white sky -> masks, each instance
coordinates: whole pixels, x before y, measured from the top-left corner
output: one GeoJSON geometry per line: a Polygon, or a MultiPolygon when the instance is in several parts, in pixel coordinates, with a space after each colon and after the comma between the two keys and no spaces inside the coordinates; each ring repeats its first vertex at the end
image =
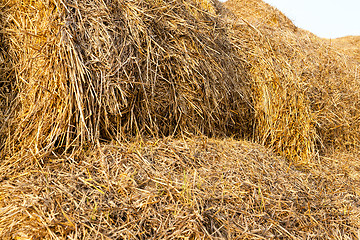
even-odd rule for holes
{"type": "MultiPolygon", "coordinates": [[[[308,30],[321,37],[330,38],[334,38],[352,35],[360,35],[360,0],[264,0],[264,1],[277,8],[290,18],[298,27],[308,30]]],[[[219,0],[224,2],[226,0],[219,0]]]]}

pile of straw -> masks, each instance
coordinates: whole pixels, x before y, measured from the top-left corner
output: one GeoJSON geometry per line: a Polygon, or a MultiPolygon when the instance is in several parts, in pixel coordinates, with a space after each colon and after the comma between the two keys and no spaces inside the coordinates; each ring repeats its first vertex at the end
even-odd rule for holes
{"type": "Polygon", "coordinates": [[[338,149],[359,149],[360,143],[360,71],[357,65],[326,42],[312,34],[300,29],[290,28],[291,24],[287,19],[283,19],[281,13],[274,11],[272,15],[262,9],[269,9],[269,7],[261,1],[245,1],[248,5],[239,0],[230,0],[226,4],[230,9],[234,10],[235,16],[230,16],[230,22],[237,38],[235,42],[246,50],[247,60],[252,81],[252,88],[254,99],[254,107],[256,111],[255,136],[256,141],[273,148],[280,154],[298,163],[306,163],[319,153],[323,154],[338,149]],[[260,12],[266,20],[271,15],[283,20],[278,22],[285,27],[272,26],[265,21],[262,25],[247,14],[250,11],[260,12]],[[246,8],[249,4],[251,8],[246,8]],[[255,8],[259,6],[260,10],[255,8]]]}
{"type": "Polygon", "coordinates": [[[348,37],[343,37],[335,39],[329,39],[330,44],[342,50],[348,55],[353,58],[360,63],[360,36],[346,36],[348,37]]]}
{"type": "Polygon", "coordinates": [[[208,136],[231,136],[255,141],[269,147],[296,164],[306,164],[320,153],[341,148],[358,148],[360,140],[360,97],[359,68],[327,43],[313,35],[295,27],[281,12],[260,1],[248,1],[230,0],[226,4],[234,13],[225,10],[220,3],[202,0],[162,1],[122,1],[106,2],[98,0],[76,1],[20,1],[8,1],[4,17],[7,31],[4,37],[9,44],[9,59],[16,59],[16,77],[9,81],[17,90],[17,100],[7,109],[16,109],[15,113],[5,118],[1,134],[10,136],[2,142],[3,155],[40,157],[49,155],[53,151],[61,152],[80,147],[113,140],[120,141],[146,136],[155,137],[204,134],[208,136]]]}
{"type": "Polygon", "coordinates": [[[0,187],[0,239],[175,239],[355,239],[359,237],[360,221],[360,203],[359,158],[351,164],[324,158],[320,164],[307,172],[299,171],[289,167],[287,161],[278,158],[261,146],[229,139],[221,140],[202,138],[195,138],[184,140],[167,139],[141,143],[106,146],[84,155],[79,159],[65,158],[52,158],[43,163],[41,169],[33,167],[8,178],[0,187]]]}
{"type": "Polygon", "coordinates": [[[282,29],[296,31],[298,28],[294,25],[292,21],[280,11],[272,6],[266,3],[262,0],[229,0],[224,4],[236,15],[241,16],[241,18],[247,21],[252,23],[255,27],[260,26],[264,26],[275,27],[278,29],[282,29]]]}
{"type": "Polygon", "coordinates": [[[358,64],[326,41],[298,28],[279,11],[259,0],[231,0],[226,3],[227,9],[217,0],[109,0],[0,0],[0,239],[257,239],[281,238],[354,239],[360,237],[360,149],[360,71],[358,64]]]}
{"type": "Polygon", "coordinates": [[[217,9],[206,0],[158,1],[107,1],[95,0],[77,1],[73,0],[23,1],[12,0],[6,13],[8,32],[7,36],[11,43],[11,51],[18,61],[16,65],[17,74],[18,106],[12,107],[19,109],[10,124],[11,137],[7,139],[5,148],[10,153],[26,152],[38,157],[44,156],[56,149],[66,150],[75,147],[98,143],[104,140],[121,140],[146,135],[154,137],[184,134],[205,134],[209,136],[233,134],[239,136],[250,135],[253,115],[251,106],[250,89],[242,63],[228,38],[226,29],[217,13],[217,9]]]}

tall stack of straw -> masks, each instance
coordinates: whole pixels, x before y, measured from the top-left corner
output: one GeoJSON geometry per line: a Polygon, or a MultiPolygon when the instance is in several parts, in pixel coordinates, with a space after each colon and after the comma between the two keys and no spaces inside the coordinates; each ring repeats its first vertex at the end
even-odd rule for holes
{"type": "Polygon", "coordinates": [[[162,136],[184,134],[205,134],[210,136],[232,134],[239,136],[250,136],[253,116],[248,78],[244,70],[242,61],[237,54],[228,36],[226,28],[216,11],[220,11],[207,0],[165,1],[123,1],[77,0],[21,1],[9,1],[7,15],[9,31],[6,36],[10,39],[12,52],[18,61],[16,66],[18,97],[17,114],[9,123],[11,135],[6,142],[5,150],[13,153],[30,152],[36,156],[42,156],[56,149],[65,150],[89,144],[95,144],[105,140],[118,140],[128,139],[138,136],[162,136]]]}

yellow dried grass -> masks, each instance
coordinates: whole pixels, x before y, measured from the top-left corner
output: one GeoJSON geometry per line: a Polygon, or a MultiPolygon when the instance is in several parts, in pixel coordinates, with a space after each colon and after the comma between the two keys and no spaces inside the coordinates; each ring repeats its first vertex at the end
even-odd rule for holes
{"type": "Polygon", "coordinates": [[[13,153],[31,152],[35,156],[43,156],[55,149],[65,150],[88,143],[95,144],[103,140],[121,140],[143,135],[158,136],[184,134],[196,134],[217,135],[234,134],[240,136],[250,135],[253,116],[251,106],[250,89],[242,63],[234,50],[219,16],[215,15],[215,7],[209,9],[209,1],[122,1],[106,2],[98,0],[76,1],[53,1],[9,1],[11,6],[7,13],[11,46],[18,59],[17,68],[17,85],[19,93],[19,111],[11,123],[11,134],[6,143],[7,151],[13,153]]]}
{"type": "Polygon", "coordinates": [[[295,31],[297,30],[297,28],[290,19],[286,16],[280,11],[274,7],[266,3],[262,0],[228,0],[225,4],[231,11],[231,12],[252,23],[255,27],[260,26],[266,26],[295,31]]]}
{"type": "Polygon", "coordinates": [[[272,148],[278,153],[298,164],[306,164],[320,152],[343,147],[359,147],[359,69],[325,42],[313,35],[295,27],[281,12],[260,1],[228,1],[227,6],[233,10],[235,16],[223,9],[219,2],[201,1],[152,2],[120,1],[108,4],[101,1],[75,2],[70,1],[60,2],[54,1],[7,1],[6,19],[7,31],[5,36],[11,44],[9,54],[16,58],[17,79],[11,81],[18,89],[17,102],[12,104],[11,109],[16,109],[17,113],[11,117],[1,117],[7,120],[1,132],[11,136],[5,142],[4,152],[11,155],[31,152],[30,156],[43,156],[54,150],[66,150],[89,144],[96,144],[104,140],[127,140],[137,136],[162,136],[184,134],[205,134],[211,136],[231,135],[251,139],[272,148]],[[161,21],[154,20],[161,15],[161,21]]]}
{"type": "MultiPolygon", "coordinates": [[[[360,200],[359,159],[350,163],[336,159],[321,159],[320,164],[305,172],[289,167],[288,162],[275,156],[270,152],[259,145],[230,139],[219,140],[204,138],[194,138],[183,140],[165,139],[139,143],[103,146],[95,151],[91,151],[76,159],[69,157],[48,158],[42,165],[41,171],[36,165],[14,175],[7,175],[8,179],[0,185],[0,235],[1,239],[10,239],[23,236],[33,239],[166,239],[304,239],[308,238],[325,239],[356,239],[359,235],[360,200]]],[[[0,171],[0,179],[5,176],[0,171]]]]}
{"type": "Polygon", "coordinates": [[[131,0],[99,1],[54,0],[24,1],[2,1],[0,29],[0,52],[6,55],[6,64],[0,67],[1,87],[11,87],[5,95],[11,101],[1,102],[2,122],[0,138],[0,239],[239,239],[287,238],[350,239],[359,238],[360,197],[359,166],[359,84],[358,71],[346,57],[315,36],[294,27],[284,15],[260,1],[246,1],[239,12],[233,4],[237,17],[216,1],[180,0],[135,1],[131,0]],[[273,149],[285,159],[257,144],[229,139],[222,140],[209,138],[161,139],[161,135],[189,136],[203,134],[216,137],[229,135],[251,139],[273,149]],[[329,155],[335,149],[343,151],[342,155],[329,155]],[[289,166],[289,161],[304,168],[289,166]],[[146,142],[147,136],[156,138],[146,142]]]}
{"type": "Polygon", "coordinates": [[[16,110],[10,107],[14,99],[15,95],[14,76],[14,63],[13,59],[9,56],[9,40],[6,36],[6,25],[5,27],[6,19],[4,14],[7,7],[7,3],[0,2],[0,156],[5,140],[8,136],[8,132],[6,131],[8,119],[10,118],[11,113],[16,110]]]}
{"type": "MultiPolygon", "coordinates": [[[[250,1],[230,0],[226,4],[236,15],[230,17],[230,22],[233,26],[236,41],[242,48],[247,50],[247,59],[253,84],[254,106],[256,110],[255,139],[259,142],[273,148],[280,154],[297,163],[307,163],[318,154],[337,149],[358,148],[360,141],[360,93],[359,68],[326,42],[312,34],[300,29],[289,27],[293,24],[287,19],[283,20],[280,27],[269,24],[268,21],[260,22],[248,13],[254,11],[260,14],[260,19],[269,17],[269,6],[261,1],[250,1]]],[[[281,19],[282,13],[276,10],[271,13],[276,16],[281,19]]]]}
{"type": "Polygon", "coordinates": [[[360,36],[345,36],[347,37],[343,37],[335,39],[326,39],[331,45],[343,51],[348,55],[356,60],[360,65],[360,36]]]}

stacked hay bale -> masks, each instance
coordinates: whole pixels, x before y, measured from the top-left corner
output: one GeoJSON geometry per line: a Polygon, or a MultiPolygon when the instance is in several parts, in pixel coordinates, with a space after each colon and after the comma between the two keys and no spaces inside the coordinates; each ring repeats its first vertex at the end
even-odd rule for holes
{"type": "Polygon", "coordinates": [[[317,153],[340,148],[359,148],[360,137],[360,93],[359,72],[358,68],[326,43],[312,34],[300,29],[293,28],[291,23],[278,11],[268,11],[270,7],[261,1],[230,0],[226,4],[230,9],[234,10],[235,16],[230,17],[230,22],[233,26],[236,44],[247,50],[246,55],[253,83],[254,105],[256,110],[255,139],[259,142],[273,148],[280,154],[299,163],[306,163],[314,157],[317,153]],[[257,12],[267,21],[261,22],[248,15],[248,11],[257,12]],[[279,22],[282,27],[269,23],[274,19],[283,19],[279,22]]]}
{"type": "Polygon", "coordinates": [[[209,136],[233,136],[252,139],[273,149],[295,163],[307,163],[321,150],[343,146],[353,147],[359,146],[359,90],[358,69],[317,37],[295,27],[291,21],[279,11],[258,0],[230,0],[226,5],[234,11],[235,16],[223,9],[220,3],[206,0],[162,1],[145,2],[137,1],[122,1],[108,2],[90,0],[82,1],[6,1],[8,10],[4,12],[8,31],[5,38],[9,40],[9,53],[16,62],[16,79],[11,80],[18,90],[18,102],[10,107],[17,110],[15,116],[7,119],[1,132],[11,137],[4,138],[3,154],[31,152],[31,156],[43,156],[56,149],[61,151],[106,140],[126,140],[139,136],[165,136],[183,134],[205,134],[209,136]]]}
{"type": "Polygon", "coordinates": [[[279,153],[291,160],[299,163],[308,162],[320,149],[337,148],[342,145],[353,147],[359,146],[359,92],[358,69],[317,37],[298,29],[282,13],[261,1],[228,1],[227,6],[234,10],[237,17],[227,16],[231,26],[226,26],[217,13],[225,14],[218,2],[202,1],[178,1],[175,5],[166,1],[146,2],[120,1],[109,3],[93,0],[79,3],[75,1],[55,1],[7,1],[6,23],[11,31],[6,32],[6,38],[10,39],[9,51],[16,60],[17,80],[12,83],[17,85],[19,102],[11,108],[17,110],[16,117],[6,120],[6,133],[11,132],[11,138],[6,139],[6,152],[19,153],[26,149],[40,156],[56,149],[66,150],[74,146],[82,146],[87,143],[93,144],[102,140],[120,140],[140,136],[164,136],[180,134],[231,135],[250,138],[273,148],[279,153]]]}
{"type": "Polygon", "coordinates": [[[48,1],[8,1],[11,5],[7,16],[9,26],[12,52],[16,53],[18,59],[17,68],[17,86],[19,90],[19,101],[17,117],[11,122],[11,137],[7,139],[6,148],[8,152],[21,152],[25,149],[39,156],[45,155],[55,149],[67,149],[89,143],[93,144],[103,140],[118,140],[147,135],[154,136],[176,135],[180,133],[191,134],[221,135],[232,134],[239,136],[250,135],[253,118],[251,104],[250,89],[242,63],[235,51],[227,35],[225,26],[215,11],[220,10],[206,1],[191,0],[181,1],[120,1],[106,2],[98,0],[77,1],[73,0],[62,1],[52,0],[48,1]]]}

